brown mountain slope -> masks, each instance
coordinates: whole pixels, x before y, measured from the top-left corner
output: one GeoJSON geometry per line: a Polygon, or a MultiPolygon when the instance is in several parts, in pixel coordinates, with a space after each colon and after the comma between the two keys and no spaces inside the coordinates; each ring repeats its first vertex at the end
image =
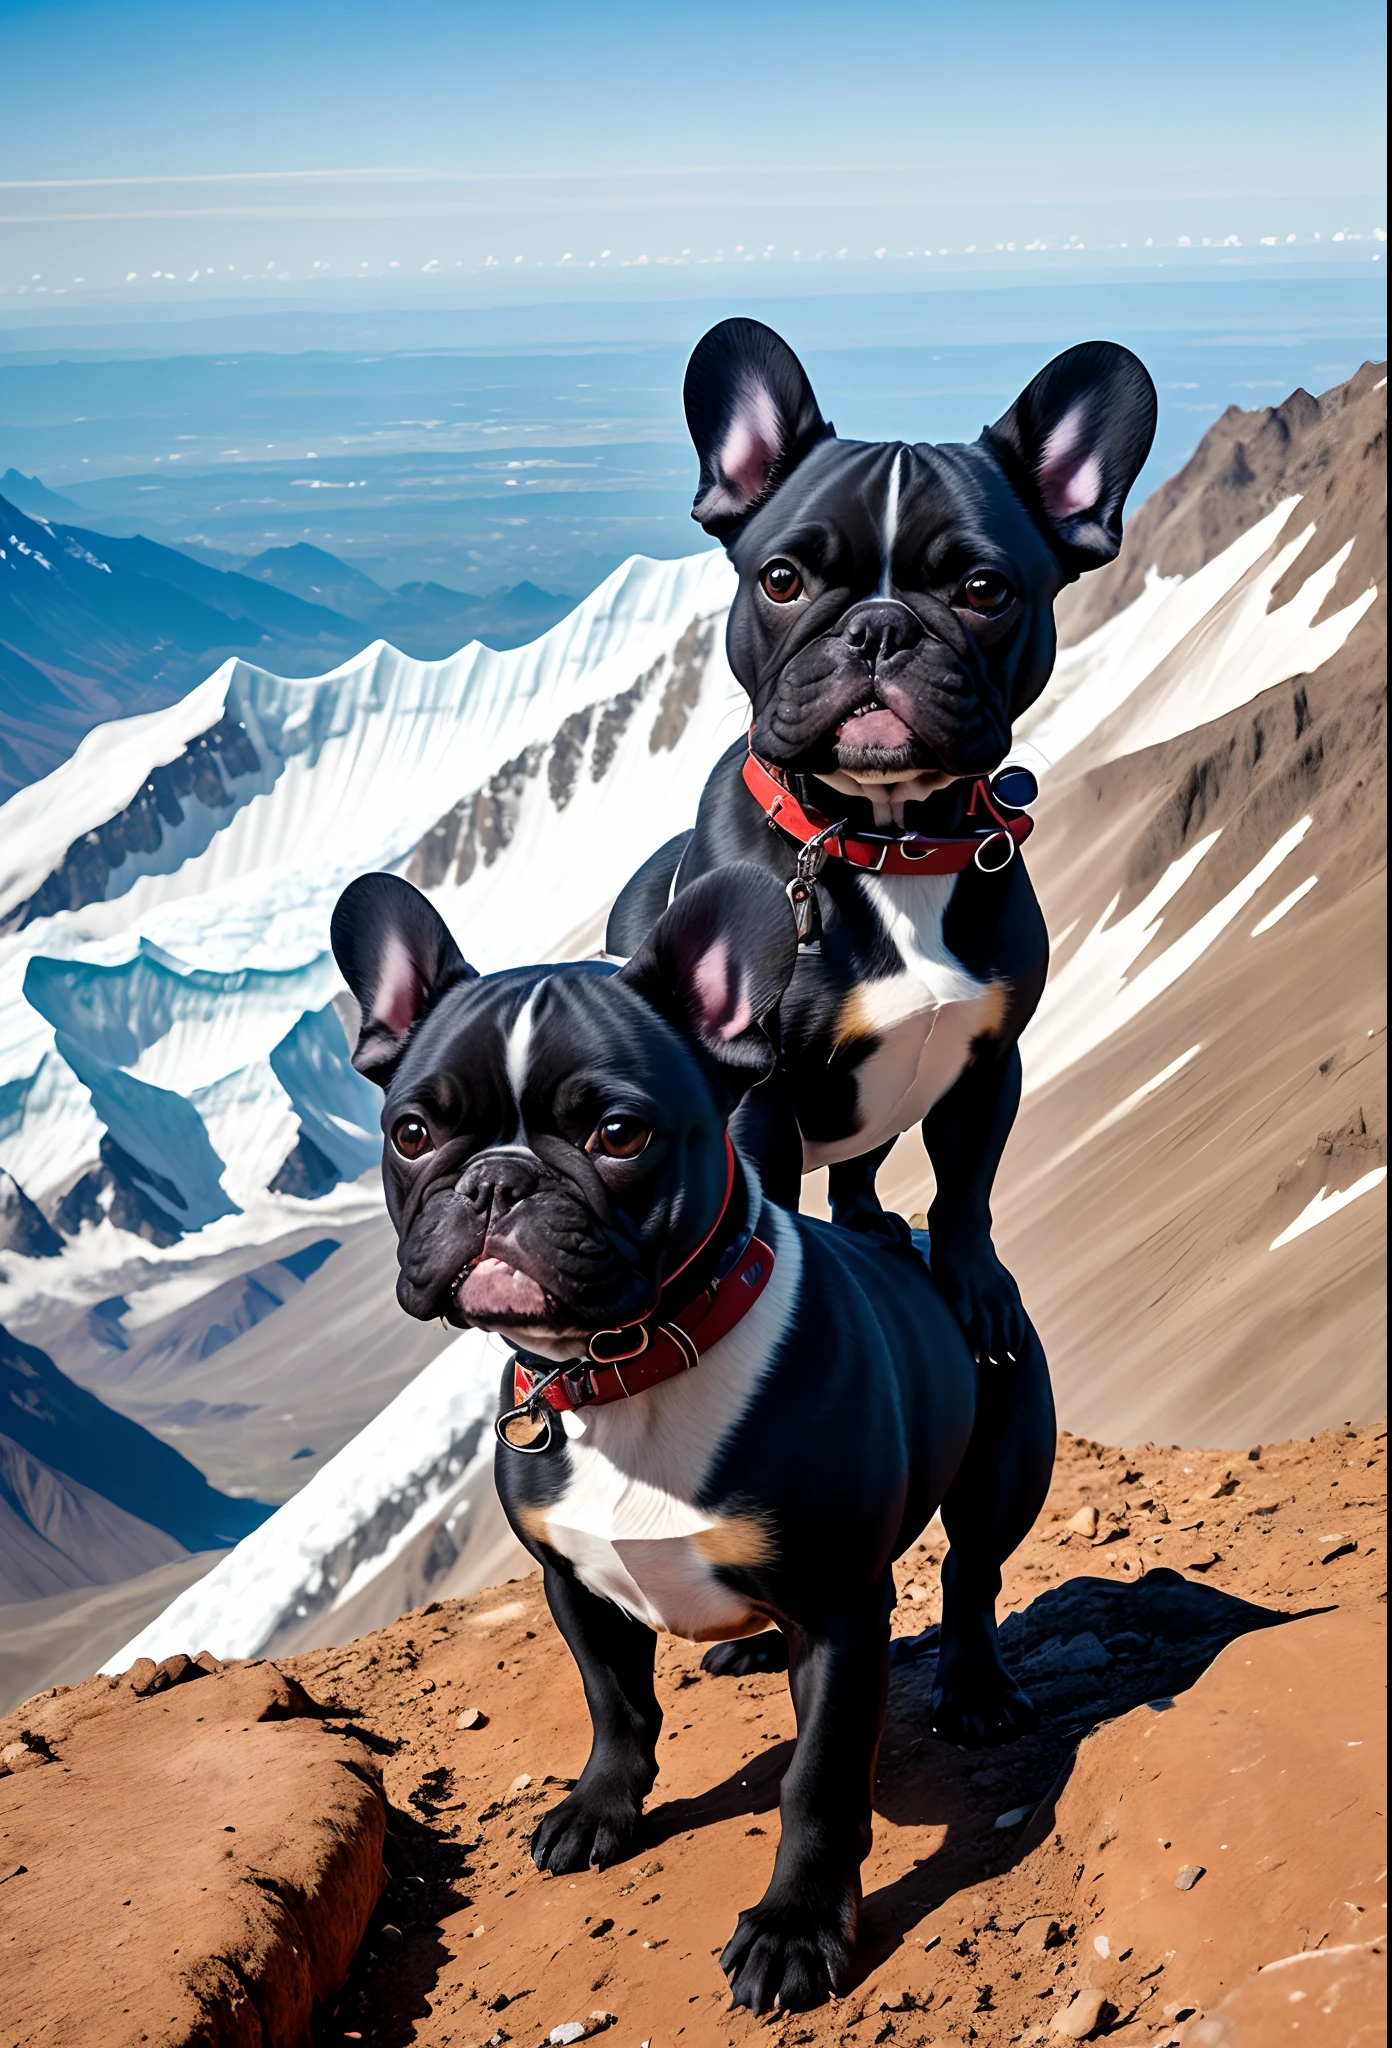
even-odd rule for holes
{"type": "Polygon", "coordinates": [[[1315,554],[1300,563],[1301,580],[1352,537],[1356,543],[1329,604],[1335,609],[1373,581],[1382,581],[1385,546],[1379,551],[1378,534],[1385,501],[1377,495],[1377,477],[1385,479],[1386,363],[1365,363],[1352,379],[1317,398],[1298,388],[1281,405],[1247,412],[1233,405],[1208,432],[1188,464],[1147,499],[1129,522],[1119,560],[1065,592],[1057,608],[1061,646],[1074,645],[1137,598],[1152,567],[1165,576],[1190,576],[1285,499],[1297,493],[1307,498],[1306,512],[1320,523],[1315,554]]]}

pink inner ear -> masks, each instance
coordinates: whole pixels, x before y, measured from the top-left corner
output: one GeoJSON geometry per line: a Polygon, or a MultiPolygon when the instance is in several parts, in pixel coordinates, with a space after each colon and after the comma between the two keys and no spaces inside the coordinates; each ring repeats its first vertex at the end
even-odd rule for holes
{"type": "Polygon", "coordinates": [[[1103,482],[1099,457],[1081,441],[1084,419],[1083,407],[1079,406],[1070,411],[1052,432],[1046,441],[1038,473],[1039,487],[1047,510],[1054,519],[1067,519],[1096,505],[1101,495],[1103,482]]]}
{"type": "Polygon", "coordinates": [[[372,1007],[372,1021],[383,1026],[395,1037],[403,1037],[418,1016],[425,991],[424,980],[415,961],[401,938],[393,933],[387,940],[384,950],[380,977],[372,1007]]]}
{"type": "Polygon", "coordinates": [[[731,419],[720,455],[720,469],[737,488],[750,503],[762,493],[780,451],[782,439],[777,411],[768,390],[758,385],[748,385],[743,391],[731,419]]]}
{"type": "Polygon", "coordinates": [[[700,1007],[700,1026],[704,1032],[728,1042],[747,1030],[754,1021],[752,1009],[744,991],[733,986],[728,949],[725,939],[719,936],[697,962],[692,973],[692,985],[700,1007]]]}

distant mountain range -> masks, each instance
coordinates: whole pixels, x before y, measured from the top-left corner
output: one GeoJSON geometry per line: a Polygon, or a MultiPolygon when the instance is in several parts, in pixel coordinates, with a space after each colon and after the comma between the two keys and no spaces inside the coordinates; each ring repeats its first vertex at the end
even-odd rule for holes
{"type": "Polygon", "coordinates": [[[79,523],[82,508],[9,469],[0,485],[0,801],[64,762],[93,725],[171,704],[232,656],[297,677],[323,674],[382,638],[419,661],[445,660],[471,639],[506,648],[536,636],[572,608],[573,598],[543,592],[528,583],[478,599],[432,583],[414,583],[392,593],[322,550],[306,546],[267,550],[236,572],[140,536],[103,534],[79,523]]]}
{"type": "Polygon", "coordinates": [[[254,1500],[232,1499],[212,1488],[200,1472],[173,1447],[66,1377],[41,1348],[22,1342],[0,1324],[0,1605],[93,1583],[114,1583],[192,1552],[226,1548],[260,1524],[270,1510],[254,1500]]]}

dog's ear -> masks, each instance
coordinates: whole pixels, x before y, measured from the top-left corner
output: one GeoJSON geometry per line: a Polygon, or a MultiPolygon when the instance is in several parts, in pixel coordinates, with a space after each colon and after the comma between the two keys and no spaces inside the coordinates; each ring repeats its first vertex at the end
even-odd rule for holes
{"type": "Polygon", "coordinates": [[[340,896],[332,915],[330,935],[333,954],[361,1010],[360,1036],[351,1057],[353,1066],[369,1080],[386,1089],[414,1025],[449,987],[478,977],[463,958],[445,924],[428,900],[404,879],[384,872],[357,877],[340,896]]]}
{"type": "Polygon", "coordinates": [[[720,323],[703,337],[689,361],[682,396],[688,427],[700,459],[700,477],[691,515],[712,535],[726,542],[754,509],[789,474],[817,442],[834,434],[834,428],[822,418],[814,393],[798,359],[779,335],[757,321],[737,317],[720,323]]]}
{"type": "Polygon", "coordinates": [[[771,1020],[793,976],[798,951],[795,918],[784,889],[769,873],[749,862],[736,862],[711,871],[678,895],[618,975],[682,1033],[695,1039],[740,1094],[770,1073],[776,1057],[771,1020]]]}
{"type": "Polygon", "coordinates": [[[1030,498],[1066,565],[1076,574],[1111,561],[1120,549],[1124,501],[1149,453],[1155,431],[1157,402],[1154,384],[1138,358],[1119,344],[1091,341],[1064,352],[1045,367],[1000,420],[983,435],[1030,498]]]}

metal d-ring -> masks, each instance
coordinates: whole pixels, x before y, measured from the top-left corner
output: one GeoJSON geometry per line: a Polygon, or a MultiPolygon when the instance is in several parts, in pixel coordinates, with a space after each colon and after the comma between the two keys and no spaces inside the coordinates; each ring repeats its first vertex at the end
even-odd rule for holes
{"type": "Polygon", "coordinates": [[[604,1367],[625,1363],[641,1355],[649,1346],[650,1334],[646,1326],[641,1323],[623,1328],[596,1331],[591,1335],[587,1348],[588,1359],[597,1366],[604,1367]],[[599,1340],[606,1337],[627,1337],[628,1331],[634,1329],[637,1333],[637,1341],[632,1341],[628,1350],[615,1352],[611,1357],[595,1351],[594,1347],[599,1340]]]}
{"type": "Polygon", "coordinates": [[[992,874],[1003,872],[1011,863],[1017,850],[1014,835],[1003,829],[991,834],[979,841],[972,855],[974,865],[983,873],[992,874]],[[1006,850],[1003,860],[989,862],[983,861],[982,856],[989,849],[994,848],[1003,842],[1006,850]]]}
{"type": "Polygon", "coordinates": [[[554,1430],[549,1407],[544,1402],[544,1394],[569,1368],[569,1364],[562,1364],[538,1380],[522,1403],[499,1414],[494,1423],[496,1439],[508,1450],[520,1455],[539,1455],[549,1450],[554,1440],[554,1430]],[[545,1423],[546,1434],[540,1443],[516,1444],[505,1433],[507,1423],[523,1417],[545,1423]]]}

